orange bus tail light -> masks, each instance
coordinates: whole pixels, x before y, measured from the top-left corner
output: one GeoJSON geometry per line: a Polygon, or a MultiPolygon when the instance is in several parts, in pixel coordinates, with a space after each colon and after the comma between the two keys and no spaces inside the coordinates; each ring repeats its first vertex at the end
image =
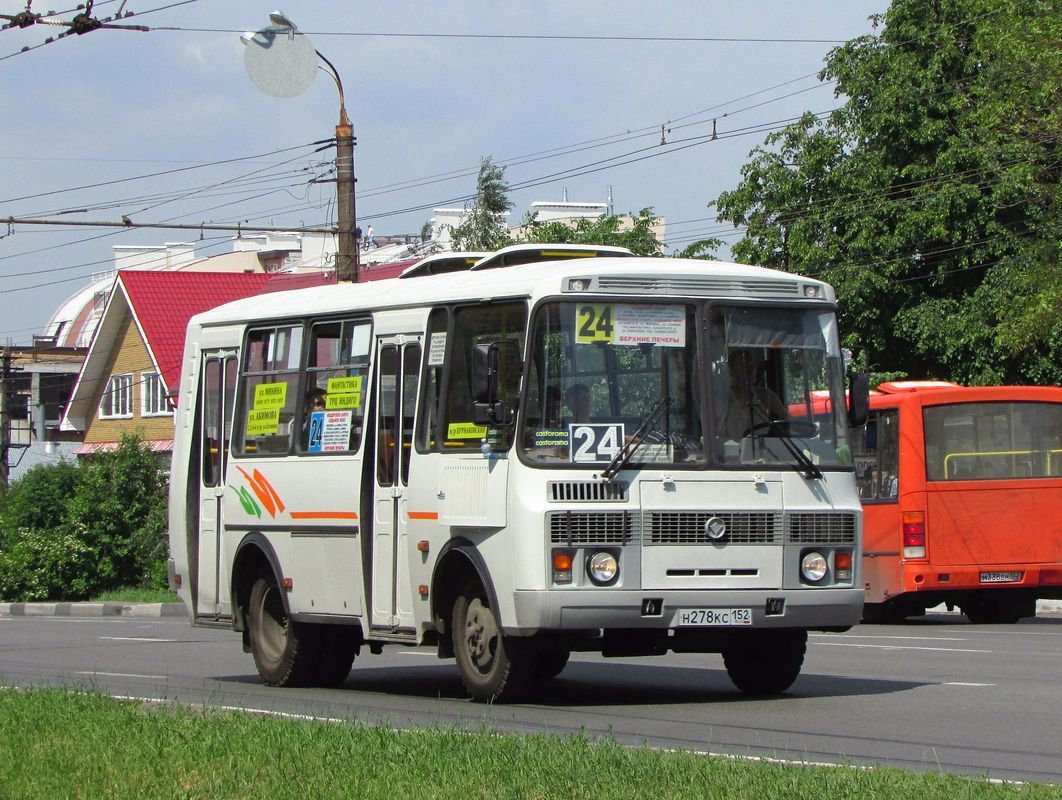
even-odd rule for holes
{"type": "Polygon", "coordinates": [[[903,552],[904,558],[926,558],[926,540],[925,517],[924,512],[903,512],[902,519],[903,552]]]}

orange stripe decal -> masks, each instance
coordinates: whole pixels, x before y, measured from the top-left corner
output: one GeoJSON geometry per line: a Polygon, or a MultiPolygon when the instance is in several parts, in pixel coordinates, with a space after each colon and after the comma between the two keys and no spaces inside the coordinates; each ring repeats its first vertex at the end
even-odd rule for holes
{"type": "Polygon", "coordinates": [[[356,520],[358,517],[355,512],[341,511],[291,511],[290,515],[292,519],[339,519],[356,520]]]}
{"type": "Polygon", "coordinates": [[[409,519],[426,520],[437,520],[439,516],[437,512],[426,512],[410,511],[408,514],[409,519]]]}

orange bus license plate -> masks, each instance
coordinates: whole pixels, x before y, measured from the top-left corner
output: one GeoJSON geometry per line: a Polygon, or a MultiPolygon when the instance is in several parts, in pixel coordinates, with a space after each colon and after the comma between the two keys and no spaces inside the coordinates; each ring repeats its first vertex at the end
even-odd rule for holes
{"type": "Polygon", "coordinates": [[[681,609],[676,612],[673,622],[674,626],[743,626],[752,625],[752,612],[750,608],[703,608],[701,609],[681,609]]]}

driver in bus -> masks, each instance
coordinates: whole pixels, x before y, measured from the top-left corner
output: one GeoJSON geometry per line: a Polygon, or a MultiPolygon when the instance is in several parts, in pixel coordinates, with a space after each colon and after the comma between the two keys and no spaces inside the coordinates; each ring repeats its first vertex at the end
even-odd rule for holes
{"type": "Polygon", "coordinates": [[[763,359],[757,350],[749,348],[738,348],[731,351],[728,359],[730,384],[724,412],[716,432],[725,440],[740,441],[748,430],[754,426],[774,420],[784,420],[788,418],[786,406],[774,391],[764,385],[763,359]]]}

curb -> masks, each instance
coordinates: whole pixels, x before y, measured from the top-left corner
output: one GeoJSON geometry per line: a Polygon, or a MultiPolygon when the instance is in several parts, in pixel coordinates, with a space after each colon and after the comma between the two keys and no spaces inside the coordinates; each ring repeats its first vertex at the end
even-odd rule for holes
{"type": "Polygon", "coordinates": [[[86,602],[63,602],[57,603],[35,602],[27,603],[0,603],[0,616],[13,617],[140,617],[150,618],[173,617],[185,617],[187,613],[183,603],[136,603],[102,602],[98,603],[86,602]]]}

